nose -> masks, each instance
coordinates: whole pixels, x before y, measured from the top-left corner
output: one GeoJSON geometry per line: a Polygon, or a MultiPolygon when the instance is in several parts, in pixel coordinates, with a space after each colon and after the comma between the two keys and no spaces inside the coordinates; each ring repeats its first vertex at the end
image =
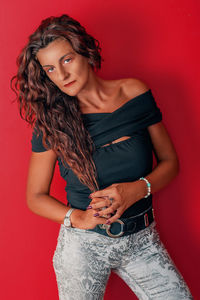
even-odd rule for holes
{"type": "Polygon", "coordinates": [[[62,81],[66,80],[69,76],[68,72],[61,66],[57,71],[58,75],[58,79],[62,81]]]}

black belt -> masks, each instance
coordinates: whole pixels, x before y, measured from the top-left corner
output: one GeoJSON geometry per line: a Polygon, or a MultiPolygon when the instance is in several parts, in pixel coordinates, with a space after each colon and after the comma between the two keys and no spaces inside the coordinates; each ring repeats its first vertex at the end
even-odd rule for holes
{"type": "Polygon", "coordinates": [[[141,213],[135,216],[127,218],[120,218],[116,220],[116,221],[109,225],[107,224],[100,224],[96,226],[96,227],[92,229],[87,229],[90,231],[94,231],[103,235],[115,238],[122,236],[131,235],[129,234],[135,233],[149,226],[154,220],[154,210],[151,205],[150,207],[141,213]]]}

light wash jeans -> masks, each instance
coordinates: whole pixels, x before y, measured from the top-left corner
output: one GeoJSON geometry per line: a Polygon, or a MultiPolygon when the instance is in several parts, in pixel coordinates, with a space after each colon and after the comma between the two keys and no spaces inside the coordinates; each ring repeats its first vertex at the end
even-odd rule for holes
{"type": "MultiPolygon", "coordinates": [[[[182,276],[176,267],[165,247],[161,241],[159,234],[156,228],[156,221],[154,220],[148,227],[136,233],[130,235],[117,238],[108,237],[95,232],[74,228],[66,228],[61,224],[56,247],[53,257],[53,265],[56,276],[59,296],[59,300],[101,300],[103,299],[106,286],[111,270],[121,277],[137,296],[139,300],[184,300],[193,299],[191,293],[182,276]]],[[[122,295],[119,299],[124,299],[122,295]]]]}

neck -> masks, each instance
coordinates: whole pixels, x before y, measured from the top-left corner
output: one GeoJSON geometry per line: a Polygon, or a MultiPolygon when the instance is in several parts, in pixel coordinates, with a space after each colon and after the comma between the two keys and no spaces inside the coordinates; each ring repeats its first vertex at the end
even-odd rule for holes
{"type": "Polygon", "coordinates": [[[80,107],[88,108],[93,107],[97,109],[102,107],[105,102],[105,99],[107,95],[105,93],[105,85],[106,81],[95,74],[93,70],[90,73],[89,71],[88,80],[86,84],[82,90],[78,93],[77,98],[78,98],[80,103],[80,107]]]}

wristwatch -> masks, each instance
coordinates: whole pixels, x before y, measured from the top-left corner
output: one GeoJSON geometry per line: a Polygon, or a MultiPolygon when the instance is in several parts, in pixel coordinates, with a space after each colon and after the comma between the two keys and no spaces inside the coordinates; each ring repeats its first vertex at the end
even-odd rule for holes
{"type": "Polygon", "coordinates": [[[71,228],[72,226],[70,218],[71,213],[73,212],[74,208],[70,208],[67,212],[64,219],[63,223],[66,228],[71,228]]]}

